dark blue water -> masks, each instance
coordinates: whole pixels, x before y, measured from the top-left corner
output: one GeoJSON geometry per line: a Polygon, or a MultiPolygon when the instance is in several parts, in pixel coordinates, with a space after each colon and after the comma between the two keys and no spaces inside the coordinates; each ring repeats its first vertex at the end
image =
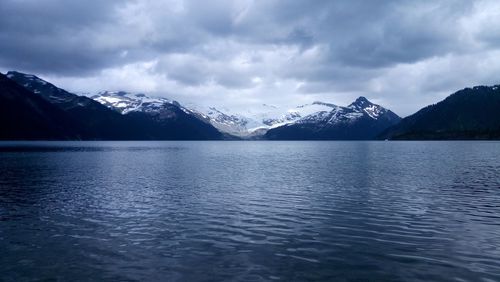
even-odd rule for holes
{"type": "Polygon", "coordinates": [[[0,281],[47,280],[254,281],[500,281],[500,142],[53,142],[47,143],[0,143],[0,281]]]}

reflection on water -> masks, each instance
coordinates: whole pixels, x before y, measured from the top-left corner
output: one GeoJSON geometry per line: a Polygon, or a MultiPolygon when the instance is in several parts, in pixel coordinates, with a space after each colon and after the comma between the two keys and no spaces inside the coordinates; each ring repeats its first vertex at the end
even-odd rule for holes
{"type": "Polygon", "coordinates": [[[0,147],[0,272],[5,280],[45,279],[122,280],[240,280],[263,281],[273,280],[400,281],[500,280],[500,143],[496,142],[9,142],[2,142],[0,147]]]}

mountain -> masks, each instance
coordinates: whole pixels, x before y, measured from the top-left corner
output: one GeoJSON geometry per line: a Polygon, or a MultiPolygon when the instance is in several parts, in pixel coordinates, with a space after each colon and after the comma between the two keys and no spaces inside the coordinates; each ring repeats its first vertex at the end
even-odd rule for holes
{"type": "MultiPolygon", "coordinates": [[[[33,94],[45,100],[65,113],[78,124],[80,138],[88,140],[191,140],[222,139],[222,134],[201,117],[188,111],[177,103],[169,100],[147,101],[142,97],[141,103],[133,108],[122,109],[118,103],[115,107],[109,104],[105,104],[85,96],[76,95],[58,87],[34,75],[11,71],[7,73],[7,77],[33,94]]],[[[103,97],[109,96],[109,100],[127,96],[121,92],[113,93],[103,93],[103,97]]]]}
{"type": "Polygon", "coordinates": [[[331,110],[332,104],[320,102],[314,102],[310,104],[301,105],[291,109],[282,108],[267,104],[263,104],[258,107],[253,107],[250,109],[239,112],[223,107],[212,107],[214,106],[205,107],[194,104],[186,104],[192,111],[200,113],[208,119],[210,123],[223,132],[246,139],[258,139],[264,135],[269,129],[281,126],[298,120],[303,117],[315,112],[323,110],[331,110]]]}
{"type": "Polygon", "coordinates": [[[123,91],[112,92],[110,91],[104,91],[100,92],[96,95],[91,96],[92,99],[107,107],[112,109],[122,114],[126,114],[132,112],[152,112],[159,111],[165,103],[174,104],[180,107],[178,103],[165,98],[151,98],[146,95],[141,93],[135,94],[130,93],[123,91]]]}
{"type": "Polygon", "coordinates": [[[400,117],[391,111],[380,106],[372,103],[364,97],[360,97],[347,107],[337,106],[332,104],[328,104],[329,110],[322,110],[308,115],[290,123],[268,130],[264,137],[270,140],[366,140],[373,139],[384,130],[400,121],[400,117]]]}
{"type": "Polygon", "coordinates": [[[292,123],[312,113],[324,110],[330,110],[335,106],[329,103],[317,102],[303,105],[290,109],[285,109],[263,103],[260,107],[254,107],[250,110],[245,110],[240,113],[236,111],[223,107],[203,106],[193,103],[186,104],[186,106],[182,106],[178,102],[164,98],[156,97],[151,97],[142,93],[135,94],[122,91],[113,92],[105,91],[92,96],[91,98],[115,111],[125,115],[135,115],[138,113],[146,113],[150,115],[154,115],[162,110],[164,105],[168,105],[177,107],[183,111],[186,115],[192,116],[202,121],[210,124],[221,132],[225,133],[225,137],[235,136],[236,138],[253,139],[259,138],[265,134],[269,129],[292,123]]]}
{"type": "Polygon", "coordinates": [[[63,110],[47,101],[40,96],[27,90],[1,73],[0,75],[0,139],[5,140],[59,140],[80,139],[85,132],[81,125],[63,110]]]}
{"type": "Polygon", "coordinates": [[[225,108],[221,109],[211,106],[206,107],[193,104],[187,104],[187,107],[193,112],[197,113],[210,123],[220,131],[235,137],[241,138],[245,138],[250,135],[249,128],[256,126],[256,122],[246,117],[236,113],[234,113],[229,110],[225,108]]]}
{"type": "Polygon", "coordinates": [[[389,128],[378,137],[382,139],[422,140],[457,139],[500,139],[500,85],[494,86],[478,86],[471,88],[466,88],[451,95],[439,103],[425,107],[416,113],[403,119],[399,124],[389,128]]]}
{"type": "Polygon", "coordinates": [[[301,119],[302,118],[311,114],[323,111],[328,111],[335,107],[335,105],[318,101],[308,104],[301,105],[290,109],[284,110],[280,108],[264,104],[262,105],[269,110],[265,111],[253,110],[253,112],[249,112],[248,115],[253,116],[254,119],[260,120],[262,124],[261,128],[265,128],[269,129],[278,127],[283,125],[292,123],[301,119]]]}
{"type": "Polygon", "coordinates": [[[139,126],[144,130],[149,133],[148,139],[200,140],[219,140],[225,137],[221,132],[214,127],[206,117],[199,113],[186,108],[179,104],[178,102],[163,98],[152,98],[142,93],[136,94],[120,91],[115,92],[105,91],[91,97],[91,98],[108,108],[124,116],[133,120],[133,124],[139,126]]]}
{"type": "Polygon", "coordinates": [[[112,140],[146,139],[146,134],[140,127],[134,128],[130,128],[133,123],[130,119],[124,118],[118,113],[85,96],[79,96],[57,87],[50,83],[34,75],[13,71],[9,71],[6,76],[28,90],[38,95],[67,113],[67,114],[80,123],[80,127],[84,128],[85,133],[82,137],[83,139],[112,140]]]}

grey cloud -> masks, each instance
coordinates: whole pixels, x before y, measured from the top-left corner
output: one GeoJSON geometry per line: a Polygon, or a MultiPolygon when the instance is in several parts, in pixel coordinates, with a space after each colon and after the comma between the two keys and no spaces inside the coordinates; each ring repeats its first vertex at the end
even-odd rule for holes
{"type": "Polygon", "coordinates": [[[95,44],[97,30],[104,25],[111,25],[115,20],[109,15],[113,15],[119,1],[67,1],[57,0],[37,1],[33,0],[21,1],[6,0],[0,2],[0,48],[2,52],[0,59],[0,64],[12,68],[23,69],[36,72],[51,73],[77,74],[112,65],[120,62],[119,50],[100,48],[95,44]]]}
{"type": "Polygon", "coordinates": [[[252,5],[236,5],[231,1],[184,1],[183,11],[176,13],[165,11],[165,5],[152,4],[144,5],[146,14],[142,20],[151,22],[151,30],[129,30],[120,17],[120,8],[135,2],[109,1],[68,1],[55,0],[22,2],[7,0],[3,2],[0,17],[2,45],[5,55],[0,58],[3,65],[18,62],[35,70],[71,73],[122,64],[130,61],[118,56],[123,48],[143,50],[135,52],[147,57],[166,52],[190,52],[194,48],[210,44],[215,40],[239,40],[253,44],[272,44],[297,45],[304,49],[317,44],[327,44],[331,52],[325,63],[338,63],[371,67],[381,67],[397,63],[406,63],[449,52],[460,45],[456,38],[455,22],[446,20],[458,18],[470,4],[456,5],[456,9],[426,1],[420,3],[387,1],[270,1],[256,2],[252,5]],[[93,43],[107,31],[110,37],[106,40],[112,41],[118,36],[130,32],[127,36],[138,38],[137,44],[111,44],[113,48],[103,48],[93,43]],[[110,32],[110,25],[118,32],[110,32]]]}

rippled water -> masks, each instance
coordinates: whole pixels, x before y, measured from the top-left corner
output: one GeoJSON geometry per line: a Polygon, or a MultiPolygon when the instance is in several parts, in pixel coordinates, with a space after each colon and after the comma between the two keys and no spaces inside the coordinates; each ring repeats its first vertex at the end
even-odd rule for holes
{"type": "Polygon", "coordinates": [[[290,281],[500,281],[500,142],[67,142],[21,143],[0,143],[0,280],[13,281],[37,279],[82,280],[218,281],[226,280],[263,281],[273,280],[290,281]]]}

